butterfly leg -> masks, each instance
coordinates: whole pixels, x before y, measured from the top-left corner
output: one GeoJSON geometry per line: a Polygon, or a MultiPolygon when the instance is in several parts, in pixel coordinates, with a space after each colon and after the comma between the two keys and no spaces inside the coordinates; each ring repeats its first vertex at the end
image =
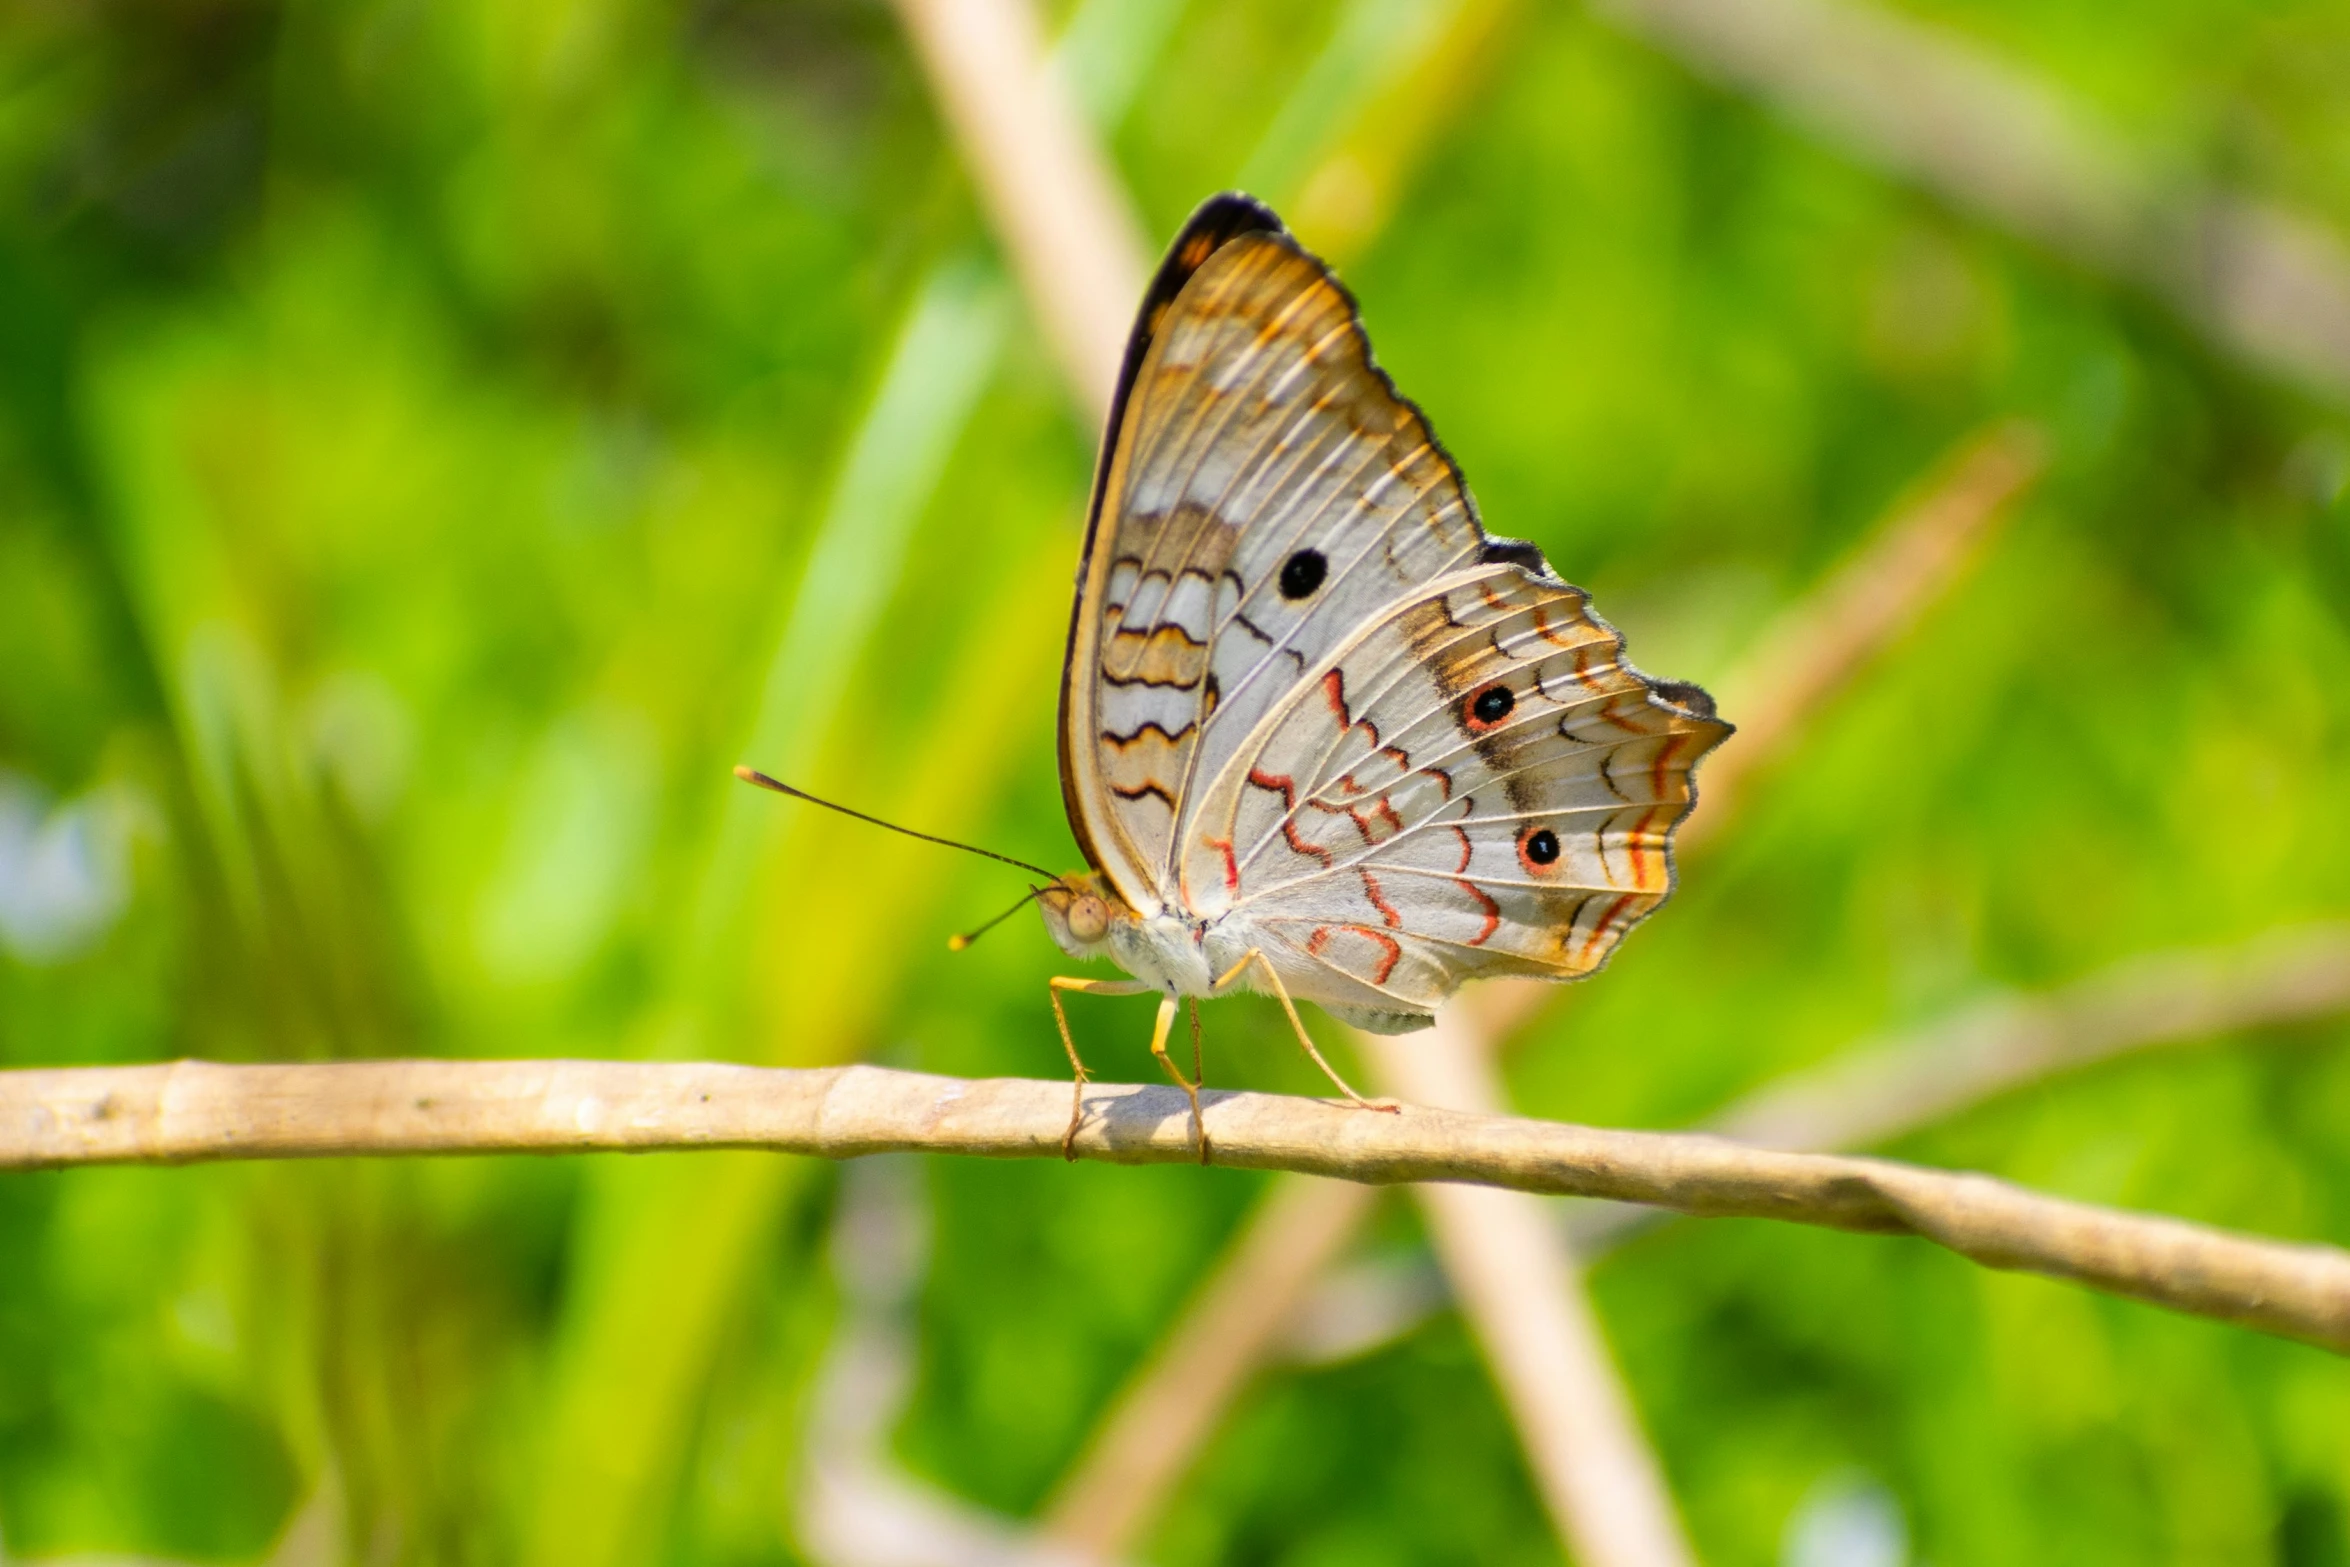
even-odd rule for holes
{"type": "Polygon", "coordinates": [[[1075,1048],[1061,999],[1062,991],[1101,995],[1130,995],[1148,993],[1153,987],[1134,980],[1100,980],[1082,977],[1056,976],[1048,981],[1048,991],[1060,1036],[1074,1072],[1072,1114],[1063,1142],[1064,1157],[1075,1162],[1074,1140],[1082,1117],[1082,1090],[1091,1077],[1075,1048]]]}
{"type": "MultiPolygon", "coordinates": [[[[1155,1022],[1151,1046],[1152,1053],[1171,1079],[1185,1091],[1190,1100],[1192,1117],[1201,1164],[1210,1163],[1210,1143],[1204,1127],[1197,1082],[1185,1078],[1166,1051],[1166,1044],[1177,1009],[1176,997],[1169,995],[1162,998],[1155,1022]]],[[[1194,1001],[1193,1010],[1196,1073],[1197,1011],[1194,1001]]]]}
{"type": "Polygon", "coordinates": [[[1215,982],[1215,990],[1221,991],[1241,976],[1252,962],[1261,966],[1283,1008],[1304,1053],[1355,1107],[1400,1114],[1400,1106],[1367,1100],[1354,1090],[1320,1053],[1303,1025],[1302,1020],[1277,971],[1261,949],[1252,948],[1244,957],[1215,982]]]}

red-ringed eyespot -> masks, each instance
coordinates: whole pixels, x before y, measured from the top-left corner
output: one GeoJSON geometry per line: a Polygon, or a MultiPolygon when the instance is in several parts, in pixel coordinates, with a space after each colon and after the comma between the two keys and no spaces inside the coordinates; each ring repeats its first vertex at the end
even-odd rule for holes
{"type": "Polygon", "coordinates": [[[1490,728],[1506,719],[1514,709],[1515,694],[1505,685],[1496,683],[1476,692],[1466,704],[1467,717],[1473,730],[1481,730],[1490,728]]]}
{"type": "Polygon", "coordinates": [[[1540,827],[1521,835],[1519,846],[1521,856],[1530,868],[1549,866],[1559,859],[1561,851],[1559,839],[1553,830],[1547,827],[1540,827]]]}

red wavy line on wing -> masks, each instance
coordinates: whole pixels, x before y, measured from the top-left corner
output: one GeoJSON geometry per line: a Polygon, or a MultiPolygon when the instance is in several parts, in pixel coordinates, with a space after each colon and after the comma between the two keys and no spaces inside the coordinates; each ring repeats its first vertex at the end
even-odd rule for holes
{"type": "MultiPolygon", "coordinates": [[[[1402,947],[1394,938],[1381,931],[1357,924],[1346,924],[1334,928],[1360,935],[1377,943],[1385,950],[1372,983],[1377,986],[1384,986],[1401,957],[1402,947]]],[[[1306,949],[1309,955],[1319,959],[1332,939],[1333,927],[1318,925],[1309,936],[1306,949]]]]}
{"type": "Polygon", "coordinates": [[[1538,600],[1530,605],[1538,636],[1556,646],[1570,648],[1580,647],[1582,643],[1557,636],[1552,630],[1548,605],[1538,600]]]}
{"type": "Polygon", "coordinates": [[[1364,926],[1354,925],[1347,928],[1376,942],[1384,949],[1382,959],[1372,981],[1373,985],[1382,987],[1386,985],[1402,954],[1400,943],[1382,931],[1376,931],[1364,926]]]}
{"type": "Polygon", "coordinates": [[[1325,696],[1342,729],[1352,728],[1354,722],[1349,712],[1344,693],[1344,680],[1342,670],[1334,667],[1325,674],[1323,681],[1325,696]]]}
{"type": "Polygon", "coordinates": [[[1457,884],[1483,907],[1485,923],[1479,934],[1467,943],[1471,946],[1481,946],[1494,934],[1500,922],[1500,910],[1498,904],[1484,890],[1465,878],[1459,878],[1457,884]]]}
{"type": "Polygon", "coordinates": [[[1204,839],[1206,845],[1218,851],[1222,857],[1224,866],[1223,877],[1227,891],[1237,893],[1239,886],[1239,875],[1233,845],[1230,838],[1217,838],[1209,837],[1204,839]]]}
{"type": "Polygon", "coordinates": [[[1287,775],[1273,775],[1253,766],[1247,780],[1251,785],[1281,794],[1284,801],[1285,814],[1282,824],[1283,836],[1293,851],[1320,859],[1326,866],[1332,862],[1332,851],[1301,839],[1294,820],[1295,798],[1295,780],[1287,775]]]}
{"type": "Polygon", "coordinates": [[[1341,734],[1358,727],[1366,733],[1368,745],[1375,750],[1380,744],[1380,734],[1376,725],[1368,718],[1357,719],[1353,716],[1345,695],[1343,669],[1335,667],[1325,673],[1322,684],[1326,699],[1340,726],[1341,734]]]}

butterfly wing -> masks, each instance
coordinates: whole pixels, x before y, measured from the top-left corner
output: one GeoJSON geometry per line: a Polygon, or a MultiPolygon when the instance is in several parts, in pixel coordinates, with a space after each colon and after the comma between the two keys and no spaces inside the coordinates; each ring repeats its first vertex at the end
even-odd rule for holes
{"type": "Polygon", "coordinates": [[[1179,907],[1183,804],[1311,667],[1387,603],[1504,545],[1485,539],[1456,471],[1417,412],[1372,364],[1351,298],[1261,204],[1225,195],[1207,202],[1180,234],[1147,297],[1128,354],[1097,479],[1064,673],[1061,733],[1064,791],[1071,822],[1090,860],[1136,909],[1179,907]]]}
{"type": "Polygon", "coordinates": [[[1088,858],[1134,908],[1225,918],[1270,955],[1293,991],[1358,1021],[1409,1027],[1472,974],[1568,977],[1590,972],[1670,887],[1669,836],[1694,799],[1690,768],[1728,732],[1700,690],[1651,681],[1624,661],[1620,639],[1528,544],[1486,535],[1461,478],[1422,416],[1375,365],[1350,295],[1258,203],[1229,195],[1206,203],[1170,250],[1133,335],[1097,479],[1064,676],[1061,739],[1065,799],[1088,858]]]}
{"type": "Polygon", "coordinates": [[[1417,1026],[1464,979],[1485,974],[1570,979],[1592,972],[1672,888],[1671,833],[1694,803],[1693,765],[1731,731],[1698,688],[1653,681],[1625,662],[1620,635],[1590,611],[1582,591],[1513,561],[1490,561],[1443,578],[1383,612],[1300,681],[1199,795],[1183,879],[1201,913],[1224,913],[1273,958],[1290,988],[1353,1021],[1388,1029],[1417,1026]]]}

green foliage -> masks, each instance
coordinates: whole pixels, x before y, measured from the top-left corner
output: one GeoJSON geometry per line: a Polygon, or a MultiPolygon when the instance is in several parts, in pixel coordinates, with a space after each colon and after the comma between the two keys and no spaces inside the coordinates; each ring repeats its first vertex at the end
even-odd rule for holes
{"type": "MultiPolygon", "coordinates": [[[[940,947],[1018,890],[1016,880],[742,792],[727,771],[747,759],[923,826],[1069,862],[1053,759],[1054,675],[1093,435],[1070,418],[887,9],[839,0],[487,5],[140,3],[0,12],[0,1064],[397,1055],[696,1055],[803,1064],[869,1054],[958,1074],[1058,1072],[1041,981],[1059,960],[1026,920],[953,958],[940,947]]],[[[1536,539],[1662,673],[1711,681],[1950,447],[1997,416],[2041,421],[2055,466],[1971,580],[1820,720],[1609,972],[1562,1001],[1514,1067],[1531,1112],[1669,1126],[1864,1037],[2114,960],[2345,912],[2350,850],[2350,420],[2229,362],[2154,305],[1886,179],[1576,9],[1512,14],[1382,230],[1347,267],[1384,360],[1459,455],[1495,528],[1536,539]]],[[[772,1159],[685,1158],[84,1172],[0,1177],[0,1528],[9,1551],[258,1561],[311,1497],[368,1562],[795,1561],[804,1415],[838,1312],[831,1171],[772,1159]]],[[[1897,1499],[1920,1560],[2334,1564],[2350,1558],[2350,1369],[2326,1354],[1970,1266],[1920,1245],[1726,1222],[1661,1232],[1598,1271],[1596,1298],[1706,1561],[1771,1563],[1806,1500],[1858,1474],[1897,1499]]],[[[1030,1513],[1261,1188],[1241,1173],[935,1162],[921,1172],[934,1214],[902,1461],[978,1504],[1030,1513]]],[[[1160,1561],[1551,1561],[1558,1552],[1468,1336],[1448,1317],[1355,1364],[1272,1377],[1238,1413],[1152,1541],[1160,1561]]],[[[2046,1084],[1913,1137],[1899,1154],[2286,1237],[2350,1238],[2350,1033],[2340,1022],[2224,1039],[2046,1084]]],[[[1990,2],[1920,8],[2105,112],[2155,155],[2350,227],[2350,7],[2040,7],[1990,2]]],[[[1155,232],[1249,168],[1283,201],[1429,30],[1435,4],[1102,0],[1083,35],[1115,151],[1155,232]]],[[[1207,1014],[1214,1081],[1311,1090],[1269,1007],[1233,1000],[1207,1014]]],[[[1098,1069],[1138,1076],[1147,1004],[1077,999],[1073,1021],[1098,1069]]]]}

